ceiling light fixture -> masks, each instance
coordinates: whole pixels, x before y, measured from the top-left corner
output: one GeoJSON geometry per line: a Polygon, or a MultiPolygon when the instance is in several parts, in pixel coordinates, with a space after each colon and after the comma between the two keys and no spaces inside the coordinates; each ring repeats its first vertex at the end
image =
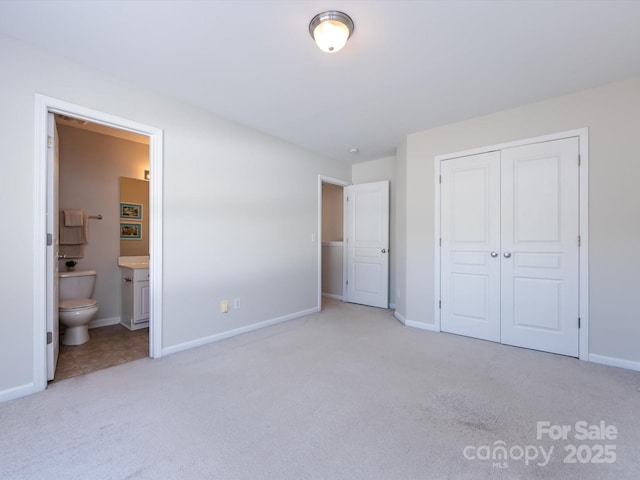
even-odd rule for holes
{"type": "Polygon", "coordinates": [[[339,11],[332,10],[317,14],[311,21],[309,25],[309,31],[319,48],[325,52],[330,53],[334,53],[342,49],[352,34],[354,29],[354,24],[352,19],[346,14],[339,11]]]}

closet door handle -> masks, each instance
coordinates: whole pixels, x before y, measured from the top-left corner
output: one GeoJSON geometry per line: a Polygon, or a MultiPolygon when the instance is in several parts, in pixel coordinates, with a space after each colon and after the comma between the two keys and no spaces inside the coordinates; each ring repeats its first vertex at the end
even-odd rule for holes
{"type": "Polygon", "coordinates": [[[505,252],[504,255],[505,258],[509,258],[511,257],[511,253],[509,252],[505,252]]]}
{"type": "Polygon", "coordinates": [[[493,251],[490,254],[491,257],[494,258],[498,257],[499,254],[497,252],[493,251]]]}

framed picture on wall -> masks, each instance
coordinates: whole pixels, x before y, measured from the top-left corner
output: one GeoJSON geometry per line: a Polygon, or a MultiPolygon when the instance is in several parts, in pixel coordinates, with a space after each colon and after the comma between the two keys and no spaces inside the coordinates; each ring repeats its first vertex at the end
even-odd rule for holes
{"type": "Polygon", "coordinates": [[[120,219],[138,220],[142,220],[142,215],[143,205],[134,203],[128,203],[120,202],[120,219]]]}
{"type": "Polygon", "coordinates": [[[142,232],[142,225],[138,223],[120,223],[120,240],[140,240],[142,232]]]}

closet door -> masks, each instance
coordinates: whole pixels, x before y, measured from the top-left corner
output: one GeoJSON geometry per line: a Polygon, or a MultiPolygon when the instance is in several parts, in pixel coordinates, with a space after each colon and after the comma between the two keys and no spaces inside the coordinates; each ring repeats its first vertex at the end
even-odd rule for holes
{"type": "Polygon", "coordinates": [[[501,245],[501,343],[578,357],[578,265],[579,258],[578,245],[578,209],[579,203],[578,138],[570,138],[507,149],[501,151],[501,245]]]}
{"type": "Polygon", "coordinates": [[[443,331],[500,342],[500,152],[492,152],[448,160],[441,163],[441,327],[443,331]]]}

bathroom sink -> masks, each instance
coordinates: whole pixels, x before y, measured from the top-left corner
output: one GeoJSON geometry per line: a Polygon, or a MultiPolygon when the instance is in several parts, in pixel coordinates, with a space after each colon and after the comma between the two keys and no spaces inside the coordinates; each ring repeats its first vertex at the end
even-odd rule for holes
{"type": "Polygon", "coordinates": [[[149,268],[149,256],[122,256],[118,258],[118,266],[123,267],[135,269],[144,268],[149,268]]]}
{"type": "Polygon", "coordinates": [[[149,263],[148,261],[146,262],[130,262],[120,263],[120,266],[130,268],[149,268],[149,263]]]}

